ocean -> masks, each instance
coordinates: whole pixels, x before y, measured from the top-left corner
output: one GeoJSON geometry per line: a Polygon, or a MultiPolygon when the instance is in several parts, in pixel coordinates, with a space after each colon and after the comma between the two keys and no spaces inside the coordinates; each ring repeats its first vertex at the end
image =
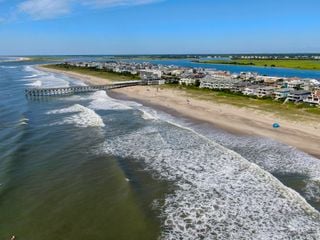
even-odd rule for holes
{"type": "Polygon", "coordinates": [[[59,74],[48,73],[37,70],[32,62],[0,62],[0,239],[9,239],[13,234],[19,239],[33,240],[82,239],[245,239],[320,239],[320,163],[319,159],[269,139],[234,135],[201,123],[171,115],[135,102],[113,99],[105,91],[62,97],[27,99],[24,95],[24,89],[31,86],[53,87],[83,85],[82,81],[59,74]]]}

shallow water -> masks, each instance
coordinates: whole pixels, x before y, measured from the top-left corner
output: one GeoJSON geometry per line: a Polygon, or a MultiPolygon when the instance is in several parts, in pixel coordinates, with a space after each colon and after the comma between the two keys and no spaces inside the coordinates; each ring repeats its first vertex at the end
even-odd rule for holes
{"type": "Polygon", "coordinates": [[[218,130],[206,125],[175,117],[134,102],[117,100],[110,97],[103,91],[88,94],[54,98],[26,99],[22,91],[31,84],[45,86],[63,86],[83,84],[77,80],[57,74],[46,74],[22,63],[2,63],[0,79],[0,118],[1,122],[0,143],[0,239],[8,239],[12,234],[22,239],[153,239],[165,239],[320,239],[320,214],[310,204],[319,209],[320,185],[318,181],[320,174],[319,160],[285,145],[267,139],[236,136],[218,130]],[[301,195],[291,189],[296,189],[301,195]]]}

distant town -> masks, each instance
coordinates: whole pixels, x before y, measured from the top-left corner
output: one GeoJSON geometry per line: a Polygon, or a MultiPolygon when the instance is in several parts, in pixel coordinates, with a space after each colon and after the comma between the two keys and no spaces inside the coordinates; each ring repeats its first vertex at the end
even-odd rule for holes
{"type": "Polygon", "coordinates": [[[316,79],[305,78],[305,79],[295,77],[291,78],[272,76],[262,76],[254,72],[247,72],[233,73],[226,71],[220,71],[202,68],[191,68],[174,66],[172,65],[168,66],[148,63],[149,62],[140,63],[117,61],[111,61],[109,62],[66,62],[62,65],[83,68],[91,68],[113,72],[126,74],[139,75],[141,80],[149,84],[179,84],[185,86],[190,86],[221,91],[227,91],[256,98],[271,98],[278,101],[309,104],[311,105],[320,106],[320,81],[316,79]]]}
{"type": "Polygon", "coordinates": [[[320,60],[320,54],[316,53],[310,54],[311,53],[288,54],[268,54],[262,53],[260,54],[171,54],[165,55],[167,54],[159,55],[120,55],[108,56],[117,59],[153,59],[191,59],[214,58],[219,59],[223,58],[236,59],[252,59],[252,60],[256,59],[275,60],[282,60],[280,59],[287,60],[293,59],[300,60],[320,60]]]}

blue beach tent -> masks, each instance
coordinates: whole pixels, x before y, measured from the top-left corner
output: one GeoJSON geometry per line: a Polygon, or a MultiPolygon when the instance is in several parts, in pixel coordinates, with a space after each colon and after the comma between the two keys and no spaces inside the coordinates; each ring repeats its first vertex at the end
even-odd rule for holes
{"type": "Polygon", "coordinates": [[[276,123],[274,123],[273,126],[273,128],[280,128],[280,124],[276,123]]]}

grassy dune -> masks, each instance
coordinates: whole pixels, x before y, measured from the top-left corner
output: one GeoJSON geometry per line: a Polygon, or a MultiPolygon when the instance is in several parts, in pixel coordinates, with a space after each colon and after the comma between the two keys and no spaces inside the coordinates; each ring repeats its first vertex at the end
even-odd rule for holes
{"type": "Polygon", "coordinates": [[[136,80],[140,79],[138,75],[134,75],[129,73],[118,73],[110,71],[105,70],[101,70],[94,68],[90,68],[78,67],[70,66],[63,64],[52,64],[50,65],[42,65],[42,67],[58,70],[73,72],[77,73],[105,79],[115,81],[125,81],[136,80]]]}
{"type": "Polygon", "coordinates": [[[320,114],[320,108],[308,105],[303,103],[299,104],[289,103],[284,104],[280,101],[276,101],[270,98],[266,99],[260,99],[234,93],[222,91],[215,91],[208,89],[202,89],[195,87],[187,87],[174,84],[168,84],[163,87],[177,89],[183,91],[192,98],[217,102],[215,103],[230,104],[239,107],[244,107],[249,108],[260,111],[272,113],[293,120],[305,120],[318,121],[320,114]]]}
{"type": "Polygon", "coordinates": [[[216,64],[220,64],[241,65],[258,66],[273,67],[290,68],[297,69],[316,70],[320,70],[320,60],[295,60],[291,59],[287,60],[281,60],[283,59],[279,60],[232,60],[228,61],[222,60],[216,60],[200,61],[200,63],[216,64]]]}

